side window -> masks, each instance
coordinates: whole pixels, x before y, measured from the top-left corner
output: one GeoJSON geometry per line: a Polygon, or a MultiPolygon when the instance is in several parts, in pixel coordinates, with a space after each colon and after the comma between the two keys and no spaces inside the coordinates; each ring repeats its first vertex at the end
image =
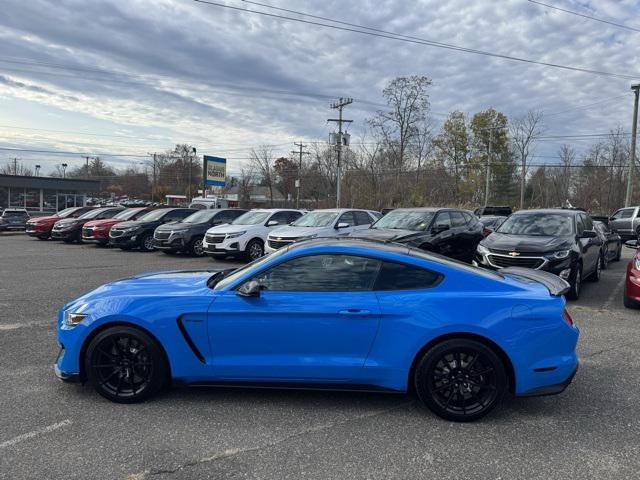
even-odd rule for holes
{"type": "Polygon", "coordinates": [[[289,213],[290,212],[285,211],[281,211],[274,214],[270,217],[268,221],[277,221],[279,226],[280,225],[286,225],[290,222],[288,221],[289,213]]]}
{"type": "Polygon", "coordinates": [[[436,272],[421,268],[398,263],[388,262],[383,262],[374,286],[374,290],[410,290],[430,288],[435,286],[442,280],[443,276],[436,272]]]}
{"type": "Polygon", "coordinates": [[[465,220],[466,224],[472,224],[474,219],[473,215],[472,215],[469,213],[465,212],[461,212],[465,220]]]}
{"type": "Polygon", "coordinates": [[[451,218],[451,222],[453,227],[461,227],[466,225],[466,222],[461,212],[454,211],[450,211],[452,212],[449,212],[451,218]]]}
{"type": "Polygon", "coordinates": [[[453,226],[452,225],[449,212],[441,212],[437,214],[436,219],[434,223],[434,226],[445,225],[449,227],[453,226]]]}
{"type": "Polygon", "coordinates": [[[112,217],[121,212],[121,210],[109,210],[102,213],[99,218],[104,219],[112,218],[112,217]]]}
{"type": "Polygon", "coordinates": [[[593,223],[591,219],[591,218],[584,214],[581,214],[580,217],[581,217],[586,230],[593,230],[593,223]]]}
{"type": "Polygon", "coordinates": [[[361,211],[355,211],[354,214],[355,215],[356,225],[367,225],[373,223],[373,221],[367,212],[361,211]]]}
{"type": "Polygon", "coordinates": [[[293,212],[289,212],[288,219],[288,223],[292,223],[293,222],[302,216],[302,214],[301,212],[291,211],[293,212]]]}
{"type": "Polygon", "coordinates": [[[134,220],[136,220],[150,212],[152,210],[142,210],[138,212],[131,218],[132,222],[134,220]]]}
{"type": "Polygon", "coordinates": [[[322,255],[311,255],[297,258],[282,263],[268,270],[257,275],[254,280],[258,281],[263,289],[269,291],[366,291],[371,290],[380,266],[380,260],[357,256],[334,254],[326,254],[322,255]]]}
{"type": "Polygon", "coordinates": [[[351,212],[346,212],[341,215],[337,223],[346,223],[350,226],[355,226],[356,222],[354,216],[354,212],[350,211],[351,212]]]}
{"type": "Polygon", "coordinates": [[[580,215],[579,215],[575,217],[577,230],[578,235],[582,234],[584,232],[585,228],[584,222],[583,221],[580,215]]]}
{"type": "Polygon", "coordinates": [[[233,212],[229,211],[223,211],[214,216],[211,223],[215,225],[218,225],[228,223],[232,221],[234,217],[233,212]]]}

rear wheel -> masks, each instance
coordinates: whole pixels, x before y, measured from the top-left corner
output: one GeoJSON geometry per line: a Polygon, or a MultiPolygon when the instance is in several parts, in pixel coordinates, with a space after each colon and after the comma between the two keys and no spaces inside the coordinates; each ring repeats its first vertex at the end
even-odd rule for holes
{"type": "Polygon", "coordinates": [[[601,267],[603,270],[608,268],[609,260],[609,252],[608,248],[602,252],[601,253],[600,261],[601,263],[601,267]]]}
{"type": "Polygon", "coordinates": [[[157,342],[145,333],[135,328],[122,326],[116,326],[99,333],[91,342],[87,350],[85,358],[85,369],[88,379],[94,386],[99,394],[112,401],[120,403],[133,403],[141,401],[158,392],[164,384],[167,376],[168,368],[162,351],[157,342]]]}
{"type": "Polygon", "coordinates": [[[477,420],[487,414],[500,403],[508,388],[508,380],[504,364],[494,351],[479,341],[467,339],[451,339],[432,347],[422,358],[415,369],[414,383],[418,397],[425,405],[437,415],[445,419],[462,422],[477,420]]]}
{"type": "Polygon", "coordinates": [[[621,259],[622,244],[620,243],[618,246],[616,255],[614,259],[616,261],[620,261],[621,259]]]}
{"type": "Polygon", "coordinates": [[[258,239],[252,239],[247,245],[245,250],[245,254],[248,260],[251,261],[256,260],[264,255],[264,247],[262,241],[258,239]]]}
{"type": "Polygon", "coordinates": [[[573,270],[570,277],[570,288],[566,295],[567,298],[571,300],[578,300],[581,291],[582,279],[582,267],[579,263],[573,270]]]}
{"type": "Polygon", "coordinates": [[[604,254],[601,252],[599,257],[597,261],[596,262],[595,269],[591,275],[589,279],[589,280],[593,282],[597,282],[600,280],[602,268],[602,259],[604,254]]]}

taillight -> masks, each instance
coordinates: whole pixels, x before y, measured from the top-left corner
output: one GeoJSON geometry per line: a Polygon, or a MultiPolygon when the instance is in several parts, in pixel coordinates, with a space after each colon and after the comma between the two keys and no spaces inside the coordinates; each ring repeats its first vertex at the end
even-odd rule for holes
{"type": "Polygon", "coordinates": [[[569,326],[573,326],[574,324],[574,322],[571,316],[566,308],[565,308],[563,312],[563,317],[569,326]]]}

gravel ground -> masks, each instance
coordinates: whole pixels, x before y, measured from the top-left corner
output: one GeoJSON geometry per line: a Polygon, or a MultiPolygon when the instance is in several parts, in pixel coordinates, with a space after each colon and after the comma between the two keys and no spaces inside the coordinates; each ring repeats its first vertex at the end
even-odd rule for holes
{"type": "Polygon", "coordinates": [[[153,253],[149,254],[33,240],[21,234],[3,234],[0,243],[0,478],[99,479],[307,479],[472,478],[497,479],[638,478],[640,467],[640,388],[640,312],[622,308],[623,271],[632,252],[626,249],[622,262],[612,264],[599,283],[585,283],[582,300],[570,304],[571,313],[582,332],[580,344],[581,368],[572,385],[560,396],[510,400],[486,419],[472,424],[455,424],[440,420],[418,405],[413,397],[402,395],[226,389],[173,389],[146,403],[128,406],[110,403],[88,388],[56,381],[51,368],[58,349],[55,336],[55,315],[61,304],[105,282],[139,272],[213,265],[211,260],[153,253]]]}

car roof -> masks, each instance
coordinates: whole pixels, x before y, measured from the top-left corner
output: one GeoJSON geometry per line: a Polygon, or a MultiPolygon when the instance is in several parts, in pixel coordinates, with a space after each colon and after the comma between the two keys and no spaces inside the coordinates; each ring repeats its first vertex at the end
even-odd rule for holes
{"type": "Polygon", "coordinates": [[[574,216],[581,213],[584,214],[586,213],[582,210],[578,210],[555,208],[549,208],[545,209],[537,209],[519,210],[511,215],[534,214],[558,214],[568,216],[574,216]]]}

